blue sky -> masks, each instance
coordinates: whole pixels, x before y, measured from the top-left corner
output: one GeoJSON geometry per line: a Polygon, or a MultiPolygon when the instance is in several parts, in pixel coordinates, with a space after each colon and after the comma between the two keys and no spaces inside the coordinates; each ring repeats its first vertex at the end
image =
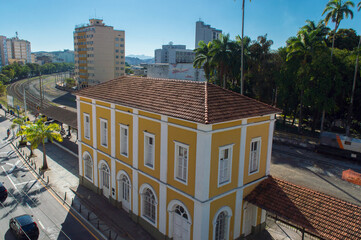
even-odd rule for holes
{"type": "MultiPolygon", "coordinates": [[[[73,49],[73,32],[75,25],[88,22],[89,18],[96,16],[103,19],[106,24],[125,31],[126,37],[126,55],[135,54],[143,54],[154,57],[154,50],[171,41],[175,44],[185,44],[190,49],[194,48],[195,34],[195,22],[200,18],[206,23],[227,33],[233,38],[241,33],[241,0],[126,0],[62,0],[58,1],[52,0],[24,0],[10,1],[2,0],[1,4],[0,25],[0,34],[9,37],[15,36],[15,32],[19,32],[19,37],[31,41],[32,51],[53,51],[67,49],[73,49]]],[[[322,18],[321,14],[328,0],[254,0],[250,2],[246,0],[245,33],[253,39],[260,35],[268,34],[268,38],[274,41],[273,49],[283,46],[288,37],[296,34],[299,28],[305,24],[305,20],[309,19],[317,22],[322,18]]],[[[354,28],[357,32],[361,32],[361,13],[354,8],[354,20],[346,19],[341,24],[340,28],[354,28]]],[[[331,22],[329,27],[335,27],[331,22]]]]}

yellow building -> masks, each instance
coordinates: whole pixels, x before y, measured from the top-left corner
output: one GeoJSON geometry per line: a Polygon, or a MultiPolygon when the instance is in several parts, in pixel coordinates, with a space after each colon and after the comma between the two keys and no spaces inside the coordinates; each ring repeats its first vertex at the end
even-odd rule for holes
{"type": "Polygon", "coordinates": [[[158,239],[237,239],[261,228],[265,221],[265,211],[242,200],[269,174],[275,115],[279,110],[268,105],[209,83],[178,80],[168,80],[132,77],[122,77],[77,92],[79,164],[80,183],[105,196],[114,204],[120,206],[129,212],[130,216],[158,239]]]}
{"type": "Polygon", "coordinates": [[[94,18],[89,20],[89,24],[81,24],[76,26],[74,32],[74,49],[75,73],[80,87],[84,87],[94,85],[120,76],[125,75],[125,32],[122,30],[114,30],[113,26],[108,26],[103,23],[103,20],[94,18]]]}

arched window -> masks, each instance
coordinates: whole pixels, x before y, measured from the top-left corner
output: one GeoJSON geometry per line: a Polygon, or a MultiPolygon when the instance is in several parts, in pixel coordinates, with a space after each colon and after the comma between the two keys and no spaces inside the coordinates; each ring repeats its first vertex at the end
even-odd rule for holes
{"type": "Polygon", "coordinates": [[[101,166],[100,172],[101,171],[102,182],[102,186],[108,188],[109,190],[110,182],[110,173],[109,169],[107,165],[103,163],[101,166]]]}
{"type": "Polygon", "coordinates": [[[83,156],[84,164],[84,173],[85,177],[89,179],[90,180],[94,179],[93,178],[93,162],[91,156],[86,151],[83,156]]]}
{"type": "Polygon", "coordinates": [[[121,181],[122,191],[121,195],[123,200],[128,201],[129,201],[130,195],[130,182],[127,176],[126,175],[122,175],[121,181]]]}
{"type": "Polygon", "coordinates": [[[179,215],[185,219],[189,220],[188,219],[188,216],[185,210],[182,206],[178,205],[177,205],[175,209],[175,213],[179,215]]]}
{"type": "Polygon", "coordinates": [[[143,216],[145,217],[152,222],[155,223],[156,219],[156,202],[155,197],[153,193],[149,188],[145,189],[143,197],[143,216]]]}
{"type": "Polygon", "coordinates": [[[220,213],[217,218],[216,223],[215,236],[215,240],[223,240],[227,239],[227,213],[223,211],[223,212],[220,213]]]}

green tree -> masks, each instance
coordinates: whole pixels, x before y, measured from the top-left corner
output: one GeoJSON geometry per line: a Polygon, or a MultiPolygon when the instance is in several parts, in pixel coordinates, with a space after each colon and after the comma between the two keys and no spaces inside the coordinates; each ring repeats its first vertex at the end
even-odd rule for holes
{"type": "Polygon", "coordinates": [[[43,148],[43,163],[42,170],[44,170],[48,169],[48,166],[46,156],[46,152],[45,143],[46,139],[52,142],[53,142],[54,139],[60,142],[62,142],[62,137],[59,133],[60,129],[59,125],[54,123],[48,125],[47,126],[41,118],[34,123],[31,124],[27,126],[23,126],[23,131],[22,133],[31,144],[33,148],[37,148],[39,144],[42,144],[43,148]]]}
{"type": "Polygon", "coordinates": [[[204,41],[200,41],[198,45],[200,46],[194,50],[195,52],[195,58],[193,63],[193,67],[198,68],[203,68],[207,81],[210,82],[211,64],[211,54],[210,52],[212,48],[212,42],[207,43],[209,44],[204,43],[204,41]]]}
{"type": "Polygon", "coordinates": [[[27,116],[25,116],[18,118],[14,119],[12,125],[11,124],[11,129],[13,129],[17,127],[18,127],[19,131],[17,133],[18,136],[21,136],[20,144],[21,143],[22,145],[24,136],[22,134],[23,130],[23,126],[25,126],[30,123],[27,120],[27,116]]]}
{"type": "MultiPolygon", "coordinates": [[[[334,48],[342,49],[346,49],[351,51],[358,46],[359,38],[356,33],[357,32],[353,29],[340,29],[336,32],[335,39],[334,48]]],[[[331,47],[334,34],[333,30],[332,32],[329,33],[327,40],[327,44],[331,47]]]]}
{"type": "MultiPolygon", "coordinates": [[[[343,2],[343,0],[330,0],[326,5],[326,6],[322,14],[323,16],[326,12],[325,21],[326,27],[330,20],[335,23],[334,33],[336,33],[339,26],[341,22],[344,18],[348,18],[350,16],[351,20],[353,17],[353,11],[349,9],[351,8],[349,7],[354,7],[354,3],[351,1],[347,1],[343,2]]],[[[332,60],[334,46],[335,42],[335,37],[334,35],[332,42],[331,58],[332,60]]]]}
{"type": "Polygon", "coordinates": [[[217,76],[218,82],[224,87],[222,88],[226,88],[227,77],[228,71],[230,67],[229,63],[230,63],[231,52],[230,48],[231,42],[229,36],[229,34],[225,35],[221,35],[220,39],[213,40],[213,46],[210,51],[212,65],[216,66],[217,76]]]}

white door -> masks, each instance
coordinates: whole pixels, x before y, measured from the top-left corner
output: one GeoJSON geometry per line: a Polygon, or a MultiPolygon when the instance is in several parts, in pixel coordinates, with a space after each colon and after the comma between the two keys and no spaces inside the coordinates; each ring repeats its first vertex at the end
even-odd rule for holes
{"type": "Polygon", "coordinates": [[[106,164],[102,164],[100,171],[101,182],[101,186],[102,190],[104,196],[108,198],[110,194],[110,172],[108,166],[106,164]]]}
{"type": "Polygon", "coordinates": [[[120,195],[120,199],[122,203],[122,206],[125,211],[129,212],[130,208],[130,182],[127,176],[123,175],[122,176],[119,182],[119,184],[120,190],[119,188],[120,195]]]}
{"type": "Polygon", "coordinates": [[[244,211],[244,236],[247,236],[252,233],[252,226],[254,222],[254,211],[255,207],[253,205],[249,204],[248,205],[244,211]]]}
{"type": "Polygon", "coordinates": [[[184,207],[178,206],[177,206],[174,212],[173,217],[173,239],[176,240],[189,240],[190,238],[190,225],[188,221],[188,217],[183,208],[184,207]]]}

